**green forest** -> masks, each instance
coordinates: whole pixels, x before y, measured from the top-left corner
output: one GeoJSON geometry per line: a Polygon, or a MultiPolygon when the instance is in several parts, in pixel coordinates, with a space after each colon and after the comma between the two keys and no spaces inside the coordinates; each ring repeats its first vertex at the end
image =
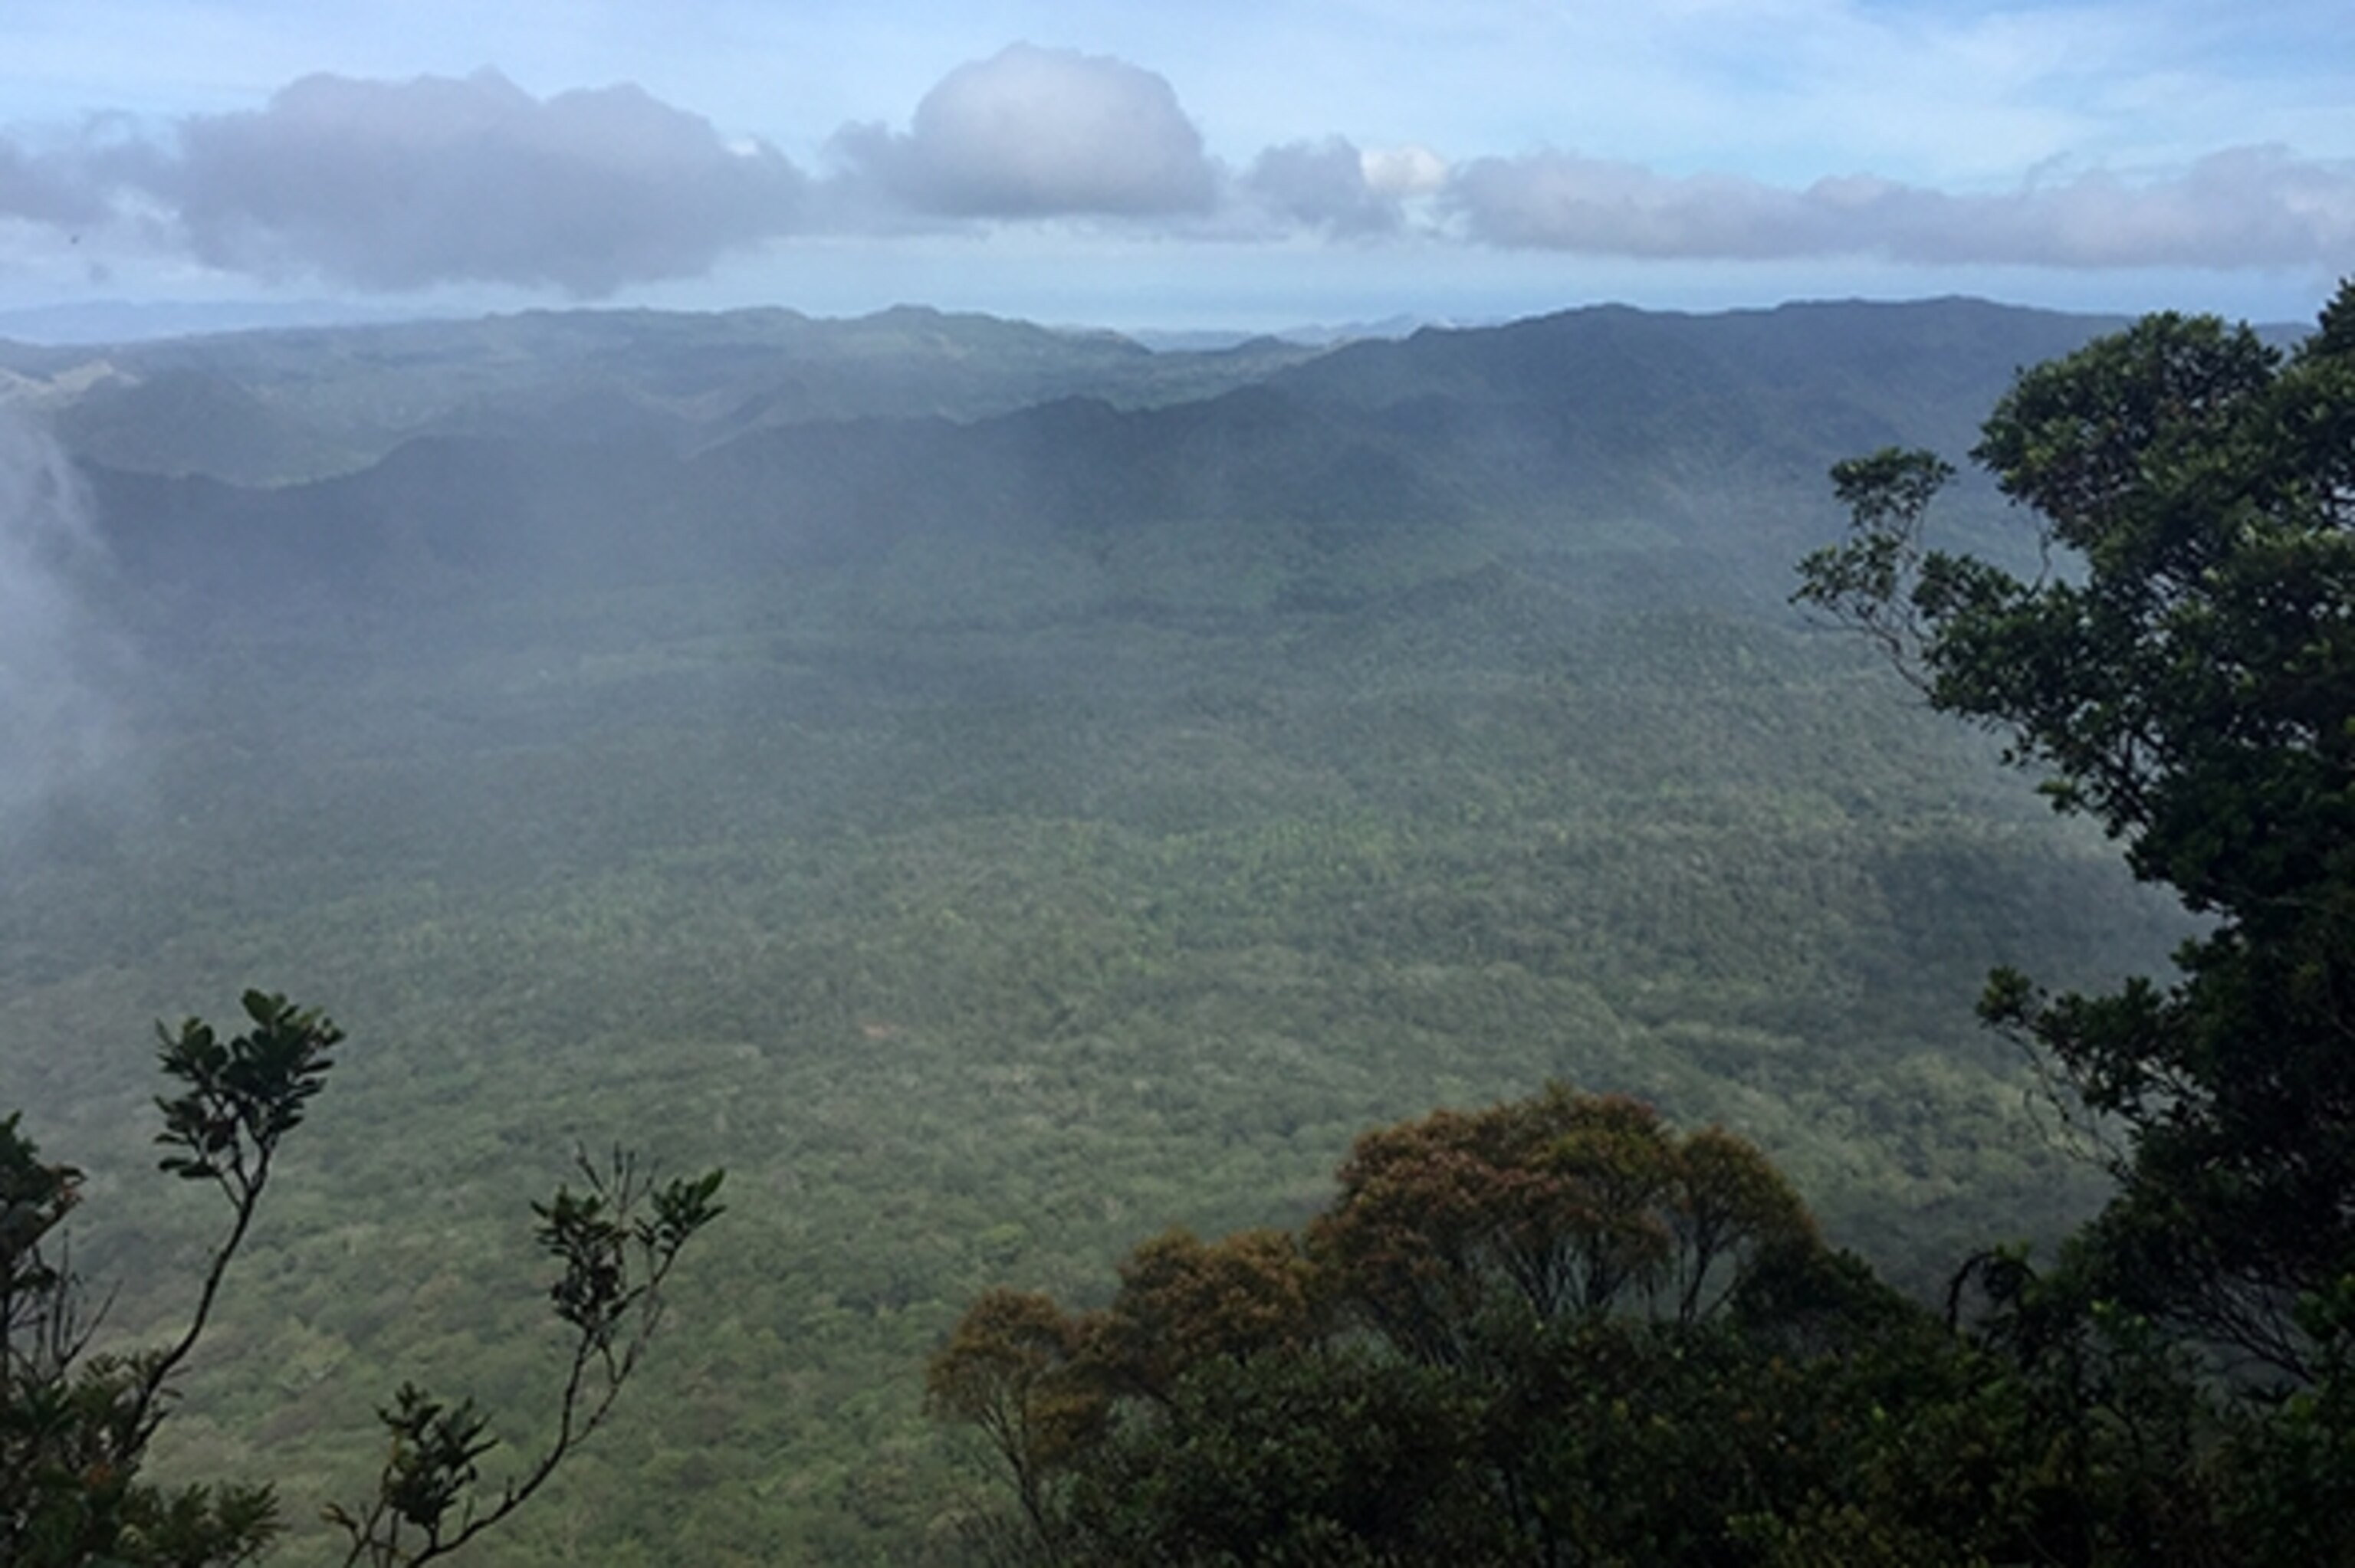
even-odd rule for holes
{"type": "MultiPolygon", "coordinates": [[[[156,1171],[156,1019],[203,1095],[200,1014],[313,1043],[268,1185],[144,1462],[155,1484],[269,1483],[286,1562],[342,1554],[410,1388],[477,1401],[486,1497],[559,1446],[538,1499],[464,1548],[466,1562],[2306,1562],[2348,1552],[2346,1078],[2335,1050],[2343,959],[2350,296],[2296,351],[2202,321],[2097,322],[1953,302],[1679,318],[1607,310],[1327,351],[1163,356],[922,313],[855,325],[528,317],[465,334],[263,334],[119,356],[105,402],[52,400],[95,549],[71,572],[82,764],[1,798],[0,1082],[13,1164],[107,1304],[91,1354],[173,1342],[219,1245],[220,1207],[202,1121],[176,1124],[200,1179],[156,1171]],[[605,1426],[570,1446],[565,1367],[601,1357],[658,1272],[662,1317],[605,1426]],[[583,1170],[671,1212],[668,1230],[581,1228],[583,1170]]],[[[25,354],[16,375],[92,386],[82,366],[25,354]]],[[[218,1516],[213,1561],[261,1532],[218,1516]]]]}

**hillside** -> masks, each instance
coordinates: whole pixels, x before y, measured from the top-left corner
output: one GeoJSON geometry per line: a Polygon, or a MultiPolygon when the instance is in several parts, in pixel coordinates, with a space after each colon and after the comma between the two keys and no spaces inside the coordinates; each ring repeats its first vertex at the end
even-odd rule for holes
{"type": "MultiPolygon", "coordinates": [[[[549,571],[613,582],[726,574],[806,556],[879,556],[919,536],[1064,545],[1251,520],[1266,557],[1289,539],[1298,592],[1339,563],[1357,575],[1403,531],[1421,553],[1472,530],[1458,567],[1502,552],[1670,575],[1654,592],[1690,594],[1696,572],[1740,593],[1764,584],[1778,603],[1783,568],[1828,525],[1822,473],[1838,457],[1903,440],[1963,455],[1977,418],[2018,367],[2064,351],[2104,323],[1957,301],[1911,306],[1805,306],[1713,318],[1643,315],[1616,307],[1580,311],[1499,328],[1353,344],[1197,401],[1135,408],[1070,395],[979,419],[867,416],[860,376],[837,376],[806,401],[826,413],[779,419],[682,451],[673,423],[652,414],[575,421],[504,418],[408,441],[357,473],[264,493],[155,481],[152,470],[111,461],[115,437],[82,447],[70,422],[62,436],[94,470],[119,543],[134,569],[172,577],[277,564],[314,588],[347,592],[446,591],[442,567],[481,587],[541,587],[549,571]],[[413,578],[362,567],[391,559],[413,578]]],[[[962,324],[982,366],[960,376],[1012,384],[1042,343],[1073,343],[1130,360],[1143,352],[1036,333],[1005,346],[962,324]]],[[[709,344],[701,358],[646,357],[675,383],[723,355],[709,344]]],[[[578,355],[549,359],[549,380],[578,355]]]]}
{"type": "MultiPolygon", "coordinates": [[[[0,1094],[105,1197],[76,1255],[128,1284],[119,1326],[165,1311],[150,1283],[194,1244],[144,1169],[148,1027],[265,984],[329,1008],[354,1039],[291,1164],[176,1437],[191,1458],[279,1477],[297,1519],[368,1461],[368,1410],[406,1374],[518,1403],[540,1346],[521,1208],[580,1145],[638,1144],[677,1171],[728,1165],[731,1206],[632,1406],[562,1485],[599,1561],[918,1561],[959,1473],[917,1406],[922,1358],[977,1288],[1001,1280],[1082,1300],[1138,1238],[1176,1222],[1210,1232],[1305,1216],[1354,1131],[1428,1109],[1526,1094],[1549,1075],[1644,1096],[1689,1124],[1721,1118],[1768,1149],[1841,1240],[1924,1288],[1967,1246],[2067,1224],[2097,1190],[2034,1116],[2030,1075],[1968,1017],[1989,964],[2098,980],[2164,953],[2175,919],[1855,647],[1787,610],[1791,562],[1839,527],[1821,475],[1833,459],[1895,440],[1957,448],[2012,372],[2103,323],[1945,301],[1681,318],[1613,310],[1220,365],[996,323],[952,323],[972,362],[903,383],[831,361],[767,404],[730,366],[774,360],[786,319],[518,318],[425,355],[442,408],[361,468],[268,487],[126,461],[179,438],[128,421],[80,449],[109,564],[84,603],[128,648],[128,673],[94,673],[131,743],[117,771],[14,822],[0,857],[0,1094]]],[[[187,373],[278,409],[317,453],[382,441],[391,368],[354,369],[372,331],[182,344],[187,373]]],[[[555,1564],[580,1552],[552,1508],[482,1561],[555,1564]]],[[[1985,496],[1958,498],[1957,527],[1993,539],[2005,520],[1985,496]]]]}
{"type": "Polygon", "coordinates": [[[1114,334],[1081,334],[907,306],[857,320],[825,321],[774,308],[710,315],[647,312],[537,312],[471,321],[253,332],[106,346],[0,345],[0,401],[38,410],[81,458],[133,471],[273,485],[362,469],[407,441],[447,434],[584,443],[645,434],[683,451],[771,426],[818,418],[937,416],[972,418],[1082,392],[1130,405],[1174,401],[1236,386],[1312,355],[1316,350],[1262,339],[1217,352],[1156,355],[1114,334]]]}

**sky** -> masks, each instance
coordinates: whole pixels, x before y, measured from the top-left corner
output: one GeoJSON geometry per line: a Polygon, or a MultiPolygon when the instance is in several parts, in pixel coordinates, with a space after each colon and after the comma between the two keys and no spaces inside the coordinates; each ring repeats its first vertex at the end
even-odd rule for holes
{"type": "Polygon", "coordinates": [[[1889,0],[10,0],[0,57],[0,311],[127,302],[269,302],[370,314],[444,314],[567,305],[783,306],[827,316],[916,302],[1065,324],[1256,329],[1391,319],[1492,320],[1604,301],[1682,310],[1959,293],[2075,310],[2197,309],[2266,322],[2307,320],[2355,262],[2355,19],[2343,0],[2093,0],[2068,5],[1889,0]]]}

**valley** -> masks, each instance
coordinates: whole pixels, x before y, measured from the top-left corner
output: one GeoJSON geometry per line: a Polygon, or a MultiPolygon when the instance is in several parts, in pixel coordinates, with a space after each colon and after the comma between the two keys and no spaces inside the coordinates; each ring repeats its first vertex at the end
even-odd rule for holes
{"type": "MultiPolygon", "coordinates": [[[[5,348],[0,365],[47,389],[18,398],[80,463],[100,556],[58,579],[102,637],[83,674],[120,744],[0,823],[0,1101],[92,1177],[77,1261],[121,1287],[113,1330],[168,1321],[199,1223],[150,1169],[151,1028],[264,985],[329,1011],[352,1036],[286,1167],[169,1433],[176,1470],[272,1476],[298,1527],[371,1462],[370,1409],[404,1376],[475,1393],[527,1437],[547,1347],[524,1206],[582,1149],[634,1146],[676,1172],[726,1166],[730,1212],[686,1265],[675,1318],[620,1417],[484,1563],[621,1563],[922,1562],[972,1464],[922,1413],[922,1363],[975,1292],[1001,1282],[1088,1301],[1144,1236],[1300,1222],[1366,1127],[1529,1095],[1549,1079],[1641,1097],[1685,1127],[1720,1121],[1764,1147],[1839,1243],[1921,1294],[1990,1240],[2054,1238],[2099,1202],[2098,1174],[2061,1141],[2029,1063],[1971,1018],[1990,966],[2096,987],[2158,965],[2189,925],[1859,645],[1789,608],[1793,562],[1839,532],[1828,464],[1891,443],[1962,453],[2012,373],[2112,323],[1953,301],[1677,317],[1607,309],[1316,351],[1268,342],[1199,355],[917,312],[847,323],[589,313],[192,341],[108,355],[131,386],[75,373],[74,351],[5,348]]],[[[1965,546],[2030,559],[2034,540],[1987,491],[1964,491],[1951,516],[1965,546]]]]}

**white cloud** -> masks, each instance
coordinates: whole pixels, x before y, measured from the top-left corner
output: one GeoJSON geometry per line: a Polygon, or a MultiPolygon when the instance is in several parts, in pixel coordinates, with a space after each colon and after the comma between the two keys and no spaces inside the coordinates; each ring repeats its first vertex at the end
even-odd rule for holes
{"type": "Polygon", "coordinates": [[[2272,268],[2341,264],[2355,251],[2355,164],[2304,160],[2280,148],[2241,148],[2215,154],[2176,174],[2136,180],[2098,172],[1998,194],[1955,194],[1864,176],[1826,178],[1801,189],[1785,189],[1734,175],[1666,176],[1641,166],[1558,153],[1473,161],[1455,172],[1444,197],[1471,238],[1492,245],[1618,257],[1750,260],[1875,256],[1918,264],[1992,264],[2060,268],[2272,268]]]}
{"type": "Polygon", "coordinates": [[[1373,235],[1397,230],[1404,217],[1395,196],[1378,187],[1368,177],[1365,155],[1345,139],[1332,138],[1321,143],[1297,143],[1261,152],[1241,181],[1244,192],[1281,221],[1344,236],[1373,235]]]}
{"type": "Polygon", "coordinates": [[[1360,154],[1363,177],[1369,188],[1399,198],[1430,196],[1444,188],[1450,170],[1446,161],[1427,148],[1412,144],[1391,148],[1367,150],[1360,154]]]}
{"type": "Polygon", "coordinates": [[[258,111],[192,117],[181,122],[176,143],[116,155],[116,168],[173,212],[190,251],[210,266],[263,275],[309,274],[368,290],[410,290],[460,281],[554,288],[577,296],[602,296],[627,283],[697,274],[724,253],[791,229],[800,207],[805,180],[783,156],[763,143],[730,146],[709,122],[626,85],[536,99],[488,69],[462,79],[427,77],[398,83],[316,75],[289,85],[258,111]]]}
{"type": "MultiPolygon", "coordinates": [[[[1477,253],[1516,267],[1551,256],[1764,268],[1884,269],[1998,266],[2154,277],[2159,268],[2334,275],[2355,252],[2355,97],[2288,92],[2271,144],[2216,152],[2212,126],[2275,66],[2234,52],[2214,0],[2153,0],[2174,29],[2158,37],[2108,0],[2051,10],[1889,8],[1854,0],[1682,0],[1607,16],[1529,0],[1346,0],[1332,8],[1211,0],[1213,18],[1100,17],[1092,36],[1135,57],[1184,65],[1187,104],[1167,77],[1119,56],[991,41],[1051,22],[1050,8],[963,16],[943,33],[860,14],[821,35],[873,47],[825,69],[769,12],[730,2],[737,48],[717,71],[708,44],[671,36],[642,58],[666,98],[633,83],[538,97],[504,77],[310,75],[245,109],[215,70],[188,114],[0,129],[0,272],[19,297],[80,287],[110,264],[176,291],[261,277],[371,291],[607,296],[763,267],[783,290],[831,265],[880,280],[932,239],[1028,255],[1111,241],[1232,263],[1248,249],[1313,258],[1323,241],[1348,241],[1353,280],[1477,253]],[[832,172],[806,176],[761,128],[797,123],[832,172]],[[938,76],[936,48],[981,57],[938,76]],[[2226,62],[2201,78],[2186,38],[2226,62]],[[704,111],[705,90],[729,106],[724,131],[704,111]],[[1210,125],[1188,111],[1199,93],[1220,111],[1210,125]],[[870,101],[893,119],[841,121],[870,101]],[[2197,103],[2179,124],[2158,110],[2197,103]]],[[[600,23],[559,47],[515,20],[472,29],[442,10],[455,49],[493,39],[561,83],[615,58],[637,0],[601,0],[600,23]]],[[[413,32],[377,27],[340,49],[378,66],[413,32]]],[[[52,19],[34,58],[63,60],[62,21],[52,19]]],[[[510,17],[546,18],[561,0],[523,0],[510,17]]],[[[2315,9],[2298,37],[2311,43],[2335,24],[2315,9]]],[[[0,61],[0,88],[29,68],[0,61]]]]}
{"type": "Polygon", "coordinates": [[[1162,76],[1114,58],[1017,44],[988,59],[956,68],[926,93],[904,135],[870,123],[845,127],[834,143],[839,157],[911,211],[942,217],[1020,218],[1081,216],[1139,217],[1204,212],[1213,205],[1217,181],[1199,132],[1162,76]]]}
{"type": "Polygon", "coordinates": [[[1508,159],[1478,158],[1456,169],[1444,193],[1447,207],[1461,216],[1472,238],[1493,245],[1617,256],[1758,258],[1814,253],[1838,243],[1837,212],[1806,196],[1726,175],[1667,176],[1636,164],[1555,152],[1508,159]]]}

